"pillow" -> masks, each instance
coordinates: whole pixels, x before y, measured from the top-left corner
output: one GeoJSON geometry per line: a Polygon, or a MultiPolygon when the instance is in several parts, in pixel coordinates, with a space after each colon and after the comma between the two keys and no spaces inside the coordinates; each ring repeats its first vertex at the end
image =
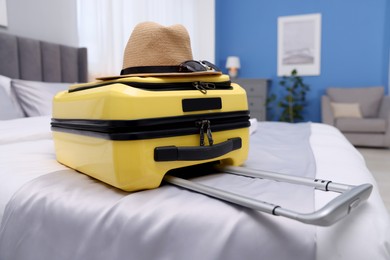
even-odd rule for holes
{"type": "Polygon", "coordinates": [[[363,88],[328,88],[326,91],[332,102],[343,103],[359,103],[360,105],[361,113],[363,117],[377,117],[381,101],[384,95],[384,87],[365,87],[363,88]]]}
{"type": "Polygon", "coordinates": [[[55,83],[34,81],[18,80],[14,79],[16,80],[12,80],[11,85],[15,92],[19,102],[25,114],[30,117],[35,116],[51,115],[52,111],[52,99],[58,92],[62,91],[67,90],[71,83],[55,83]]]}
{"type": "Polygon", "coordinates": [[[331,102],[331,105],[334,117],[337,118],[362,118],[362,115],[360,109],[360,105],[357,103],[337,103],[331,102]]]}
{"type": "Polygon", "coordinates": [[[11,89],[11,79],[2,75],[0,75],[0,120],[2,120],[20,118],[24,117],[24,115],[23,111],[16,98],[15,95],[11,89]]]}

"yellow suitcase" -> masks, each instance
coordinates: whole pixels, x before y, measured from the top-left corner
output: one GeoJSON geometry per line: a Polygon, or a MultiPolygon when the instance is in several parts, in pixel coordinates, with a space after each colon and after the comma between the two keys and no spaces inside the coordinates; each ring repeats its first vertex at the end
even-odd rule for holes
{"type": "Polygon", "coordinates": [[[155,188],[159,186],[165,174],[173,169],[216,161],[226,165],[238,166],[247,159],[249,138],[249,114],[245,90],[236,84],[231,83],[228,75],[211,75],[209,76],[171,77],[130,77],[70,86],[68,91],[61,92],[54,96],[52,126],[56,155],[59,162],[83,173],[123,190],[132,191],[155,188]]]}

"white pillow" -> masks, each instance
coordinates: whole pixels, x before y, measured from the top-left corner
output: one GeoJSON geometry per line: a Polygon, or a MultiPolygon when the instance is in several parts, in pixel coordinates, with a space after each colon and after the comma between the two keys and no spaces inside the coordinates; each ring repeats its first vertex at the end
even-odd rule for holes
{"type": "Polygon", "coordinates": [[[357,103],[337,103],[331,102],[331,106],[333,111],[333,114],[335,118],[362,118],[362,114],[361,112],[360,105],[357,103]]]}
{"type": "Polygon", "coordinates": [[[60,91],[67,90],[71,83],[61,83],[41,82],[37,81],[15,80],[17,79],[11,81],[12,87],[15,91],[16,95],[21,106],[26,115],[30,117],[35,116],[52,115],[52,101],[54,96],[60,91]]]}
{"type": "Polygon", "coordinates": [[[24,114],[22,109],[15,96],[15,94],[11,89],[11,79],[5,76],[1,75],[0,76],[0,120],[2,120],[20,118],[24,117],[24,114]]]}

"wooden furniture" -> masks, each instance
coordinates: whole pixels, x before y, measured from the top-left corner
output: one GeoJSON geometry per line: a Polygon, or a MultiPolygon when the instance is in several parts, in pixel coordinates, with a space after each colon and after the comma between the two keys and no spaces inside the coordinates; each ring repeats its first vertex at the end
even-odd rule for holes
{"type": "Polygon", "coordinates": [[[252,118],[256,118],[259,121],[266,121],[266,103],[269,79],[262,79],[240,78],[235,78],[237,79],[232,79],[232,83],[233,82],[238,84],[246,90],[248,99],[248,104],[250,112],[252,118]]]}

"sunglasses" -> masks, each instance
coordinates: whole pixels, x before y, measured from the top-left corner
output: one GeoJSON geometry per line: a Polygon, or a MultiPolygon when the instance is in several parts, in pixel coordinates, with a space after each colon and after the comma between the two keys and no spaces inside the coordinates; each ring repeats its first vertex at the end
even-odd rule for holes
{"type": "Polygon", "coordinates": [[[204,61],[189,60],[184,62],[179,65],[179,71],[182,72],[200,72],[205,71],[220,72],[221,70],[215,65],[207,61],[203,60],[204,61]]]}

